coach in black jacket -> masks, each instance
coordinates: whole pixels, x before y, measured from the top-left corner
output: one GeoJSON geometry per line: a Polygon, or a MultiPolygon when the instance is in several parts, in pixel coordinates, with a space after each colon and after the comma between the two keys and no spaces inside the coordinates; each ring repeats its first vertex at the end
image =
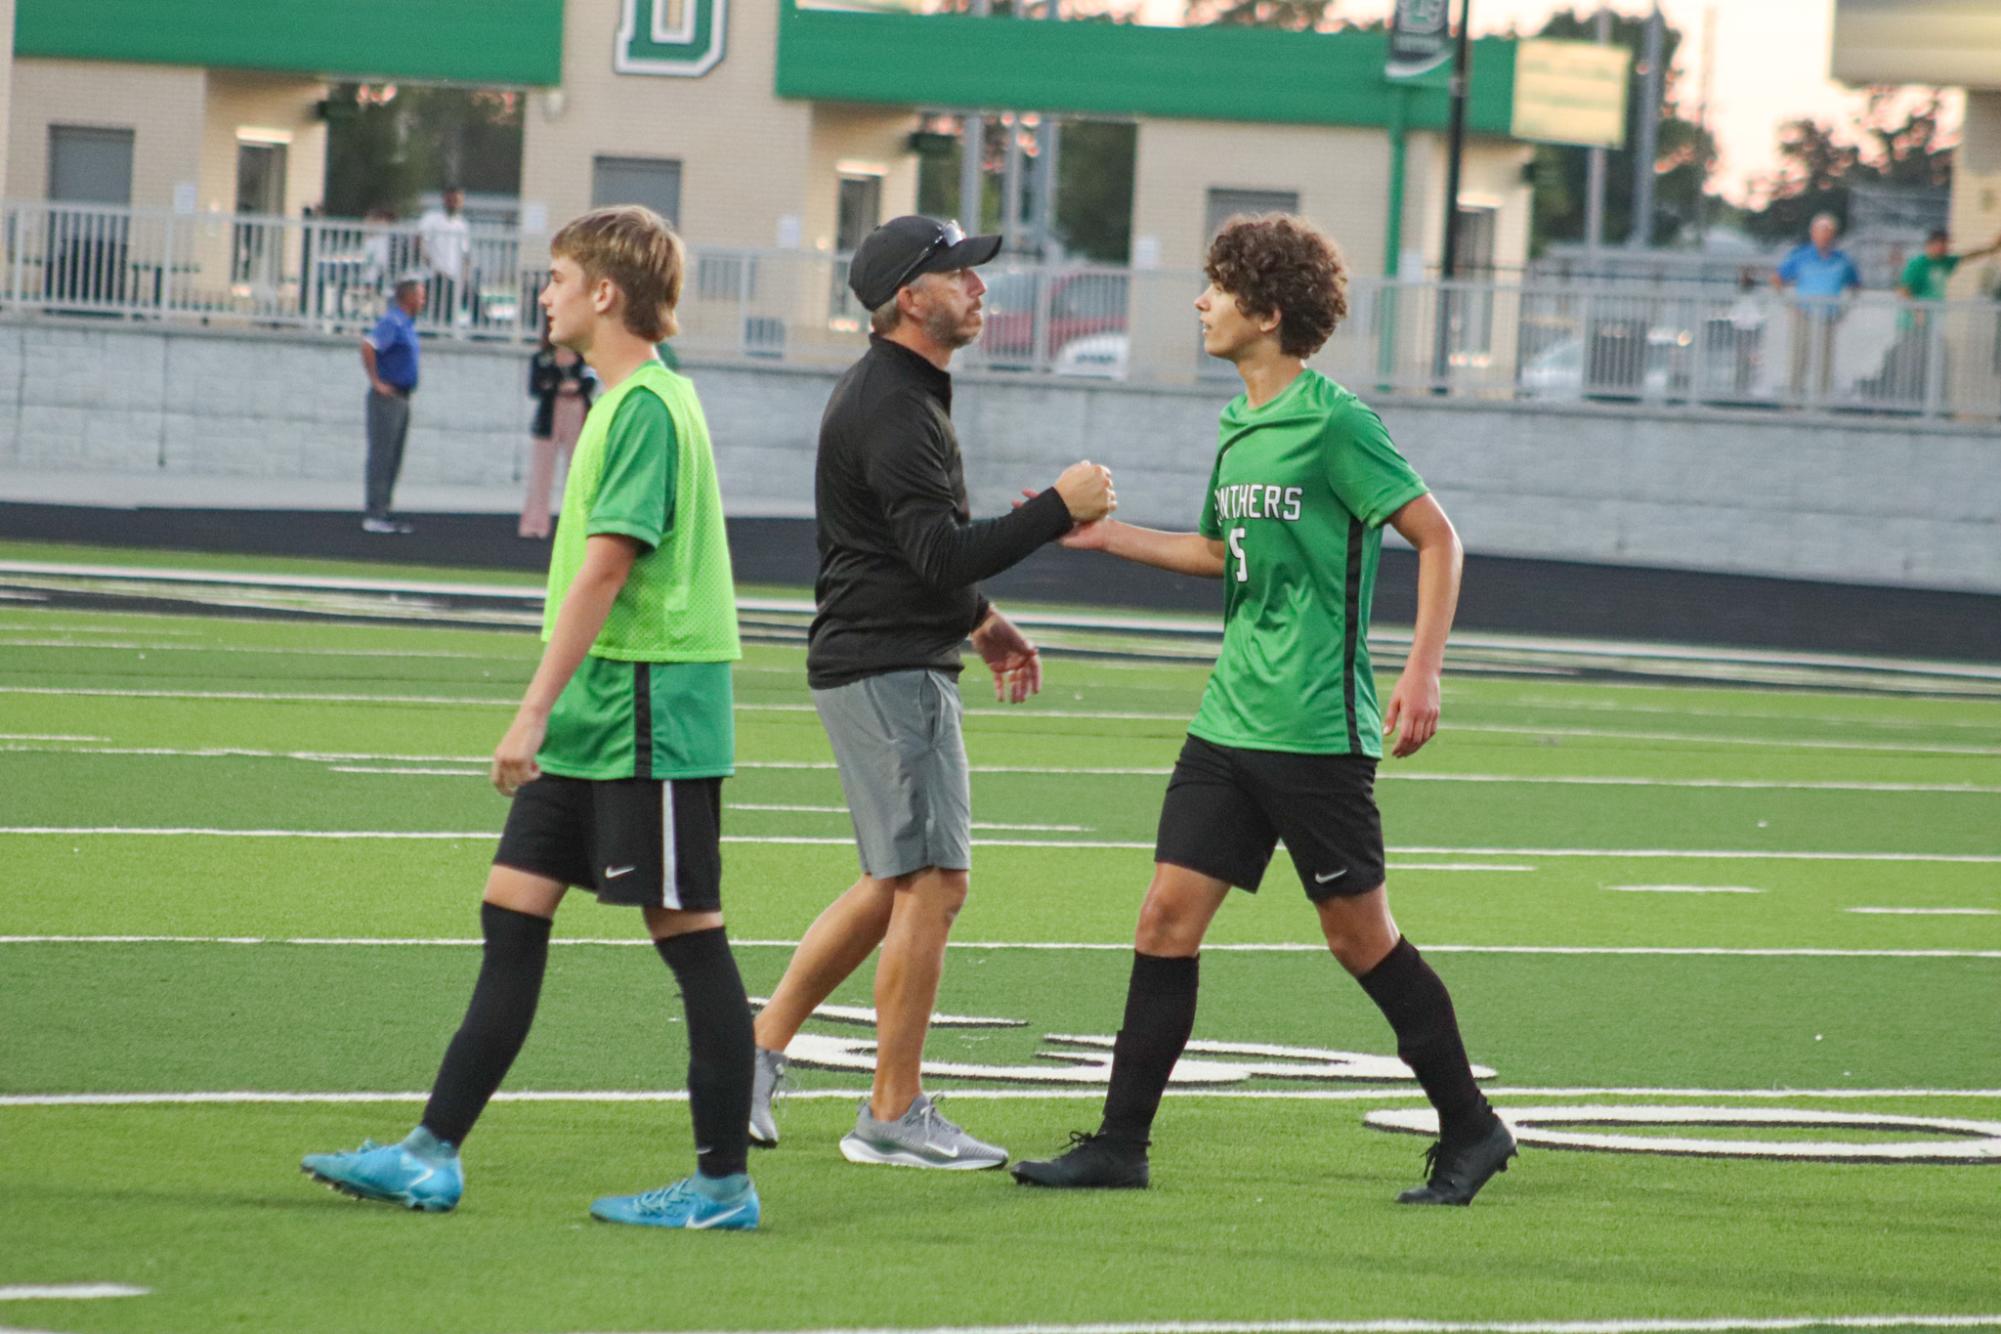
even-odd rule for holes
{"type": "Polygon", "coordinates": [[[851,265],[849,284],[871,314],[871,347],[839,382],[822,419],[816,476],[819,570],[807,663],[809,684],[833,748],[856,833],[863,875],[811,926],[756,1027],[758,1061],[751,1119],[752,1139],[770,1146],[779,1139],[770,1101],[784,1069],[783,1051],[809,1014],[881,944],[875,989],[879,1048],[872,1094],[840,1148],[850,1161],[950,1168],[999,1167],[1008,1155],[944,1120],[921,1091],[920,1062],[950,927],[967,893],[970,858],[970,794],[957,687],[961,643],[968,637],[993,672],[997,698],[1018,703],[1040,689],[1040,663],[1034,646],[980,594],[977,581],[1011,567],[1042,545],[1116,507],[1109,471],[1086,460],[1006,516],[971,519],[960,453],[950,418],[952,353],[980,336],[985,285],[974,270],[998,253],[1000,237],[965,237],[955,224],[909,215],[884,224],[862,242],[851,265]]]}

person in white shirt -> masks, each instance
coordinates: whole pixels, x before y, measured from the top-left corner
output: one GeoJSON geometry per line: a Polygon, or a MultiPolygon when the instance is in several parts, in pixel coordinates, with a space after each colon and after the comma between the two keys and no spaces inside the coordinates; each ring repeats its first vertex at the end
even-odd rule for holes
{"type": "Polygon", "coordinates": [[[418,236],[423,261],[432,275],[429,304],[447,324],[454,323],[465,310],[465,297],[469,297],[467,262],[470,246],[469,227],[463,212],[464,191],[456,185],[448,185],[442,193],[442,208],[428,211],[420,218],[418,236]]]}

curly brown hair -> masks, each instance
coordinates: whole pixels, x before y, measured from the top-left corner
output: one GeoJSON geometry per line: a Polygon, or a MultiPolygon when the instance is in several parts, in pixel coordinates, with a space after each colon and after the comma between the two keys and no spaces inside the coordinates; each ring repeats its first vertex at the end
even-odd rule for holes
{"type": "Polygon", "coordinates": [[[1231,295],[1244,315],[1257,319],[1279,314],[1279,345],[1287,355],[1305,358],[1320,350],[1347,314],[1346,267],[1334,241],[1302,218],[1284,214],[1231,217],[1211,243],[1203,272],[1217,288],[1231,295]]]}

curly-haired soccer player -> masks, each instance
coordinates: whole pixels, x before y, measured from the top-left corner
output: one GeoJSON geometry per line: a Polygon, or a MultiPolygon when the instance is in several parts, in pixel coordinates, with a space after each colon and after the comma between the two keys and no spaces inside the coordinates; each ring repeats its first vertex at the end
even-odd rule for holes
{"type": "Polygon", "coordinates": [[[463,1187],[459,1148],[526,1040],[543,982],[553,917],[569,886],[590,887],[603,902],[635,906],[682,993],[690,1048],[689,1093],[697,1147],[697,1173],[662,1189],[596,1200],[590,1212],[604,1221],[664,1227],[731,1230],[757,1227],[761,1203],[746,1173],[753,1050],[750,1007],[723,927],[720,894],[720,786],[734,767],[731,664],[741,653],[720,495],[705,417],[692,385],[655,359],[654,344],[672,332],[685,266],[680,240],[650,210],[630,205],[585,213],[551,239],[551,277],[540,298],[554,343],[579,351],[603,384],[576,445],[550,564],[542,659],[493,758],[493,784],[513,800],[480,906],[485,956],[464,1021],[449,1045],[418,1127],[399,1143],[304,1158],[305,1172],[349,1194],[437,1213],[456,1207],[463,1187]]]}
{"type": "Polygon", "coordinates": [[[1397,1197],[1405,1204],[1466,1204],[1515,1151],[1514,1139],[1476,1087],[1446,986],[1394,924],[1386,895],[1383,838],[1372,786],[1385,735],[1396,733],[1394,756],[1414,754],[1437,730],[1441,663],[1459,589],[1462,547],[1445,513],[1392,443],[1379,417],[1351,393],[1305,365],[1346,314],[1345,271],[1333,243],[1301,218],[1274,215],[1233,219],[1212,242],[1205,270],[1210,284],[1196,302],[1207,352],[1236,366],[1245,389],[1222,413],[1220,441],[1198,532],[1169,534],[1106,519],[1079,527],[1063,543],[1225,583],[1225,643],[1169,782],[1158,827],[1154,874],[1140,913],[1128,996],[1101,1127],[1051,1160],[1019,1162],[1013,1172],[1022,1183],[1050,1187],[1145,1187],[1151,1122],[1193,1026],[1201,940],[1232,885],[1254,892],[1282,838],[1334,956],[1386,1015],[1398,1047],[1440,1115],[1441,1137],[1429,1152],[1427,1180],[1397,1197]],[[1391,524],[1418,551],[1418,609],[1410,656],[1384,711],[1378,711],[1366,637],[1383,524],[1391,524]]]}

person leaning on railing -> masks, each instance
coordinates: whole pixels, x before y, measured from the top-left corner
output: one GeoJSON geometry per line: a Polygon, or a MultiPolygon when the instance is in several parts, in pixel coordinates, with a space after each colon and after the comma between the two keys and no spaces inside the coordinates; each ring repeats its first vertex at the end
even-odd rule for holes
{"type": "Polygon", "coordinates": [[[1789,289],[1796,301],[1792,323],[1790,389],[1795,396],[1806,397],[1810,366],[1813,370],[1814,397],[1825,398],[1831,383],[1835,329],[1843,313],[1842,300],[1848,291],[1861,288],[1860,272],[1848,254],[1834,245],[1840,225],[1832,214],[1818,214],[1810,224],[1809,241],[1792,249],[1774,272],[1773,286],[1783,292],[1789,289]]]}

